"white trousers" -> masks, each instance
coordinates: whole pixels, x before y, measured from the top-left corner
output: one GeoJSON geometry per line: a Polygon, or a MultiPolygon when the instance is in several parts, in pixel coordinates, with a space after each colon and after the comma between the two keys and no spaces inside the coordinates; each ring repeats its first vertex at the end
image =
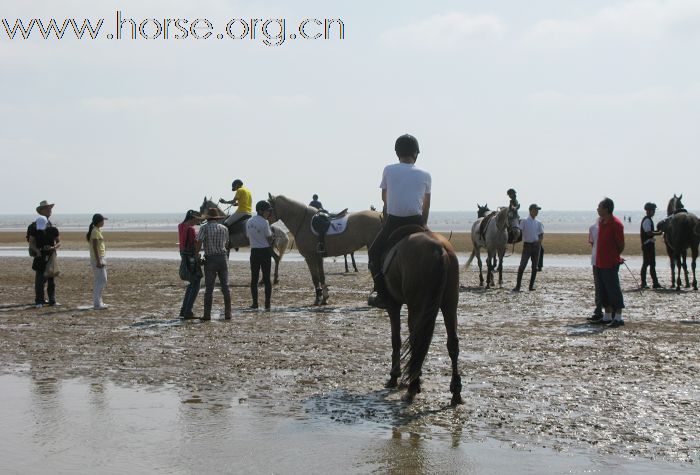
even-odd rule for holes
{"type": "MultiPolygon", "coordinates": [[[[96,263],[90,263],[93,270],[94,278],[93,303],[94,307],[98,307],[103,306],[102,293],[107,283],[107,270],[106,266],[101,267],[97,267],[96,263]]],[[[105,262],[103,258],[102,260],[103,264],[105,262]]]]}

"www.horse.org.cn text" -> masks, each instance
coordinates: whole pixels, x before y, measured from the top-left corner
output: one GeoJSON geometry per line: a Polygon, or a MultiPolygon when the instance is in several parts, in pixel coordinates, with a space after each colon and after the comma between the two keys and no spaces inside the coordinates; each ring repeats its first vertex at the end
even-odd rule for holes
{"type": "Polygon", "coordinates": [[[59,40],[72,38],[82,40],[145,40],[158,41],[171,40],[175,41],[192,40],[244,40],[258,42],[267,46],[280,46],[290,41],[326,40],[345,40],[345,25],[341,19],[326,19],[307,18],[291,22],[285,18],[233,18],[223,22],[214,22],[204,18],[148,18],[138,19],[124,15],[122,11],[117,11],[112,22],[104,19],[81,19],[67,18],[59,20],[53,18],[9,19],[1,18],[0,39],[19,40],[59,40]],[[110,22],[115,29],[108,32],[110,22]],[[217,24],[222,25],[218,30],[217,24]]]}

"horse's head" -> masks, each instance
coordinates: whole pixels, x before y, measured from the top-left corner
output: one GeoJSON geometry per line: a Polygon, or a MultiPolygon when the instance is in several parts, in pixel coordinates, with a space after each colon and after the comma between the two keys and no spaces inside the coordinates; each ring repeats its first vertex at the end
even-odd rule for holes
{"type": "Polygon", "coordinates": [[[217,204],[210,198],[209,199],[205,196],[204,196],[202,204],[200,207],[200,214],[205,215],[210,208],[214,208],[221,210],[217,204]]]}
{"type": "Polygon", "coordinates": [[[268,193],[268,202],[269,202],[271,206],[269,222],[274,223],[280,220],[277,210],[276,205],[276,197],[268,193]]]}
{"type": "Polygon", "coordinates": [[[478,209],[477,213],[477,217],[480,218],[484,217],[490,211],[487,204],[486,203],[483,207],[477,203],[477,207],[478,209]]]}
{"type": "Polygon", "coordinates": [[[674,192],[674,195],[669,201],[667,208],[667,216],[670,216],[678,212],[685,210],[684,206],[681,200],[682,198],[682,193],[680,196],[676,196],[674,192]]]}

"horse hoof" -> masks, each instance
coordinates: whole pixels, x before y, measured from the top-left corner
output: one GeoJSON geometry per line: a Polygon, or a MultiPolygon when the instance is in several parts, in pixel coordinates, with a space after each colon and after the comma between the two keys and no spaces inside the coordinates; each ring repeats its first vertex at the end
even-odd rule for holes
{"type": "Polygon", "coordinates": [[[414,393],[409,391],[402,397],[402,401],[408,404],[410,404],[414,401],[415,397],[415,395],[414,393]]]}
{"type": "Polygon", "coordinates": [[[398,385],[397,378],[393,377],[386,382],[385,387],[385,388],[389,389],[393,389],[397,387],[398,385]]]}
{"type": "Polygon", "coordinates": [[[451,406],[453,407],[457,407],[455,406],[460,405],[464,404],[463,400],[460,394],[454,394],[452,397],[451,402],[451,406]]]}

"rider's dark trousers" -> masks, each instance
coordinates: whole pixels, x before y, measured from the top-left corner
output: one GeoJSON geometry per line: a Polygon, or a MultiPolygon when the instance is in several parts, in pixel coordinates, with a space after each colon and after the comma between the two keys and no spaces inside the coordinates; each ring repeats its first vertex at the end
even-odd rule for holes
{"type": "Polygon", "coordinates": [[[258,306],[258,282],[260,271],[262,271],[263,281],[265,292],[265,307],[269,309],[271,300],[272,286],[270,276],[271,269],[272,249],[270,246],[265,248],[255,248],[251,249],[250,261],[251,275],[251,279],[250,286],[253,305],[258,306]]]}
{"type": "Polygon", "coordinates": [[[381,257],[388,249],[386,248],[389,236],[397,229],[405,225],[423,225],[422,215],[417,215],[404,217],[400,217],[387,214],[387,218],[382,227],[368,251],[368,266],[372,276],[381,275],[381,257]]]}

